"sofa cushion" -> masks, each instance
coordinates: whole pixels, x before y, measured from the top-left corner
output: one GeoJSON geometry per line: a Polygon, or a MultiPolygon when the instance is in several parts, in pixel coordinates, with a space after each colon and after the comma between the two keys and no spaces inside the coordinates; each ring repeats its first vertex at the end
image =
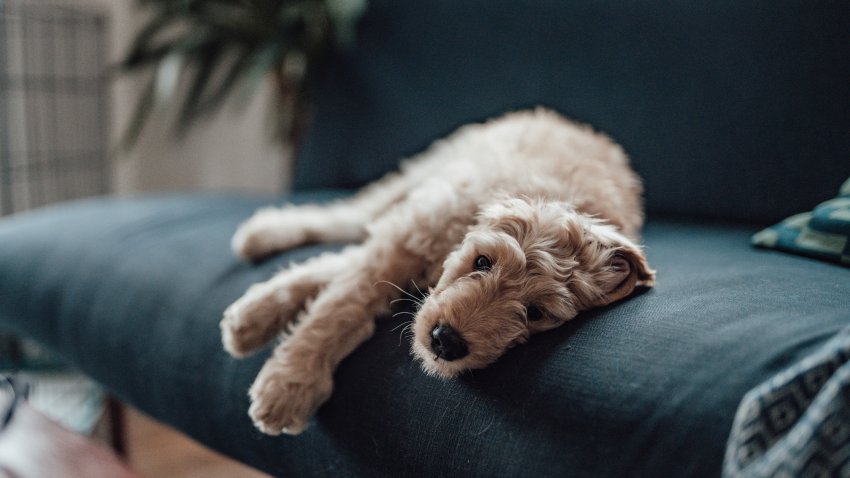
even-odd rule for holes
{"type": "Polygon", "coordinates": [[[318,86],[314,116],[297,163],[296,188],[358,186],[394,168],[399,157],[417,153],[461,124],[541,104],[607,132],[625,147],[647,186],[647,206],[650,213],[677,213],[770,223],[813,206],[833,192],[850,172],[850,47],[850,2],[745,2],[730,0],[720,2],[600,1],[548,0],[544,1],[434,0],[425,2],[374,0],[359,23],[353,49],[333,55],[318,86]]]}
{"type": "Polygon", "coordinates": [[[494,365],[451,382],[427,377],[413,361],[397,320],[381,321],[373,338],[340,365],[334,394],[305,433],[297,437],[266,437],[254,430],[247,415],[247,389],[270,350],[243,360],[232,360],[221,348],[218,324],[223,310],[251,284],[268,278],[281,266],[310,256],[327,247],[303,247],[257,265],[239,263],[229,254],[229,238],[237,224],[268,199],[204,196],[87,200],[0,220],[0,323],[44,343],[127,401],[220,451],[275,475],[394,476],[718,476],[725,444],[740,398],[751,388],[823,344],[850,320],[850,282],[845,268],[748,246],[752,229],[652,220],[645,233],[649,261],[659,272],[657,288],[603,309],[597,310],[510,351],[494,365]]]}
{"type": "Polygon", "coordinates": [[[757,246],[776,249],[842,264],[850,268],[850,178],[843,183],[838,196],[820,204],[810,212],[797,214],[759,232],[752,237],[752,243],[757,246]]]}

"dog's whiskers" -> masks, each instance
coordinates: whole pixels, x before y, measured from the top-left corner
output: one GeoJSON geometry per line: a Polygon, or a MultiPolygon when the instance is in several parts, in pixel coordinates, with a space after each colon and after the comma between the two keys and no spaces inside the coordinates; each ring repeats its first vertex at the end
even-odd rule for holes
{"type": "Polygon", "coordinates": [[[372,286],[382,283],[389,285],[393,287],[402,293],[408,296],[409,298],[414,300],[418,300],[418,298],[410,293],[406,291],[397,285],[389,281],[383,280],[381,280],[377,282],[372,286]]]}
{"type": "Polygon", "coordinates": [[[423,298],[427,296],[427,294],[423,293],[414,280],[411,280],[411,282],[421,297],[423,297],[423,298]]]}
{"type": "MultiPolygon", "coordinates": [[[[395,327],[391,331],[393,332],[399,329],[399,327],[403,327],[402,328],[399,334],[399,341],[398,346],[400,347],[403,339],[406,333],[410,333],[412,337],[412,327],[415,322],[411,319],[402,323],[395,327]]],[[[397,313],[393,316],[398,315],[397,313]]]]}
{"type": "Polygon", "coordinates": [[[390,304],[393,304],[400,301],[406,301],[411,302],[421,307],[424,303],[423,301],[402,297],[404,298],[399,298],[391,301],[390,304]]]}
{"type": "MultiPolygon", "coordinates": [[[[407,311],[399,311],[392,315],[393,318],[401,314],[407,314],[411,316],[411,317],[415,317],[415,314],[411,312],[407,311]]],[[[393,330],[395,330],[394,328],[393,330]]]]}
{"type": "Polygon", "coordinates": [[[410,322],[407,326],[403,328],[400,334],[399,347],[401,344],[402,339],[405,335],[409,336],[410,340],[413,340],[414,334],[413,327],[413,322],[410,322]]]}

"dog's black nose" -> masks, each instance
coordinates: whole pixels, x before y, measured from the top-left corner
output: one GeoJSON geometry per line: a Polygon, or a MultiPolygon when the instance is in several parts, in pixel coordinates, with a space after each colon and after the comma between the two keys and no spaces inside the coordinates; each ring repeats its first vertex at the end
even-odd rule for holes
{"type": "Polygon", "coordinates": [[[447,325],[439,325],[431,331],[431,349],[437,356],[437,358],[441,358],[447,361],[452,361],[464,357],[469,354],[467,343],[460,334],[451,327],[447,325]]]}

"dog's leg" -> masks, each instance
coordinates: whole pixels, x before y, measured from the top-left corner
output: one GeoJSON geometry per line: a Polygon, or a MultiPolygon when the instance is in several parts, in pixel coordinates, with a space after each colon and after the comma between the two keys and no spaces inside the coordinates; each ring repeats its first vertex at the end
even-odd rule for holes
{"type": "Polygon", "coordinates": [[[338,253],[327,253],[298,264],[294,264],[268,281],[256,284],[249,288],[243,296],[227,308],[220,324],[224,348],[234,357],[241,357],[252,352],[275,337],[287,327],[304,308],[306,302],[315,297],[328,282],[351,263],[356,252],[354,248],[350,247],[338,253]]]}
{"type": "MultiPolygon", "coordinates": [[[[371,229],[371,239],[361,246],[362,253],[318,295],[287,340],[278,346],[273,355],[264,365],[250,390],[252,402],[249,412],[257,428],[268,434],[288,433],[297,434],[306,428],[309,418],[330,395],[333,387],[332,375],[338,364],[374,332],[374,317],[389,311],[389,301],[398,295],[398,290],[388,283],[404,285],[421,276],[434,265],[436,256],[442,258],[462,237],[465,226],[456,224],[458,200],[450,194],[447,201],[432,200],[426,208],[415,198],[389,213],[371,229]]],[[[472,212],[464,209],[462,215],[472,218],[472,212]]],[[[429,188],[424,192],[433,194],[441,191],[429,188]]]]}
{"type": "Polygon", "coordinates": [[[415,256],[381,248],[367,247],[367,256],[382,257],[388,253],[392,254],[392,267],[374,265],[364,268],[365,260],[352,265],[355,269],[343,274],[330,283],[308,308],[307,312],[288,339],[279,345],[258,375],[250,391],[252,402],[249,412],[256,426],[265,433],[272,434],[284,433],[297,434],[306,428],[309,418],[330,395],[333,387],[332,375],[337,365],[374,333],[374,316],[388,312],[389,299],[395,296],[396,291],[392,286],[378,281],[383,279],[395,283],[403,283],[423,265],[415,256]]]}
{"type": "Polygon", "coordinates": [[[231,245],[235,254],[243,259],[256,260],[276,252],[307,243],[356,242],[366,238],[366,225],[404,198],[414,184],[415,176],[408,174],[393,173],[366,187],[350,199],[337,201],[324,205],[285,206],[280,208],[273,207],[261,209],[239,227],[232,239],[231,245]]]}
{"type": "Polygon", "coordinates": [[[231,248],[238,257],[248,260],[258,260],[274,253],[308,243],[323,242],[350,242],[362,240],[365,234],[364,224],[369,220],[364,213],[349,206],[347,202],[341,201],[326,205],[285,206],[281,208],[270,207],[259,210],[238,228],[231,241],[231,248]]]}

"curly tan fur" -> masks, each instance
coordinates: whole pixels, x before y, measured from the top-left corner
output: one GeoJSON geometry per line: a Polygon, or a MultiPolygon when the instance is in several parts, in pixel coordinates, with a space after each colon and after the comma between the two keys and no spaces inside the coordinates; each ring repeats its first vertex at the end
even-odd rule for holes
{"type": "Polygon", "coordinates": [[[401,170],[364,189],[352,199],[328,205],[263,209],[241,226],[233,237],[233,249],[238,256],[252,260],[308,242],[361,241],[336,253],[326,254],[285,270],[267,282],[253,286],[225,312],[221,325],[224,347],[236,357],[246,355],[277,336],[284,337],[258,375],[249,392],[252,402],[249,412],[256,426],[266,434],[301,433],[310,417],[331,394],[335,367],[374,332],[374,318],[388,313],[390,302],[402,292],[395,284],[428,284],[429,292],[413,322],[412,352],[427,373],[446,378],[493,363],[509,348],[525,341],[530,335],[559,326],[582,311],[626,298],[638,285],[653,286],[655,276],[637,242],[642,224],[641,185],[621,148],[604,135],[567,120],[553,112],[540,108],[506,115],[485,123],[466,126],[402,165],[401,170]],[[435,352],[432,337],[438,325],[452,328],[468,346],[464,356],[454,360],[435,352]],[[487,258],[492,266],[482,270],[474,266],[479,255],[487,258]]]}

